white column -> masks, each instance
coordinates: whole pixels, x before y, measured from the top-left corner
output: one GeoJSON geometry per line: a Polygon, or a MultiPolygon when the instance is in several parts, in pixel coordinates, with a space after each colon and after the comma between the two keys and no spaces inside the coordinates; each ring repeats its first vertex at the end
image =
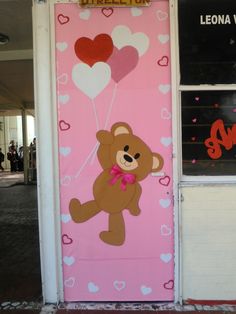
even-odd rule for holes
{"type": "Polygon", "coordinates": [[[60,227],[59,197],[58,158],[56,107],[53,102],[54,96],[54,87],[52,81],[52,68],[51,47],[50,10],[49,1],[37,1],[35,0],[33,4],[33,24],[34,46],[34,75],[35,97],[36,129],[37,157],[38,200],[40,241],[41,264],[42,282],[44,302],[49,303],[54,303],[62,300],[62,283],[60,227]]]}

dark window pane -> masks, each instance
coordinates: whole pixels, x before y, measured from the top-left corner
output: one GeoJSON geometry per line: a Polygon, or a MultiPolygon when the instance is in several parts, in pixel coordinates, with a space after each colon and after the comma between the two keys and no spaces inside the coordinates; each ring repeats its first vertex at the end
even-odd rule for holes
{"type": "Polygon", "coordinates": [[[181,84],[189,85],[202,84],[221,84],[236,83],[236,0],[179,0],[179,27],[180,59],[181,84]]]}
{"type": "Polygon", "coordinates": [[[183,165],[183,174],[188,175],[236,175],[236,91],[192,91],[190,92],[182,92],[182,143],[183,165]]]}

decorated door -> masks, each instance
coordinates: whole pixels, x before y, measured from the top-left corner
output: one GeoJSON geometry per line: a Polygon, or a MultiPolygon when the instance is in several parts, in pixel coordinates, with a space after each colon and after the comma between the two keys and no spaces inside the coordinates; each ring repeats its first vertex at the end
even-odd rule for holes
{"type": "Polygon", "coordinates": [[[168,1],[154,1],[150,7],[136,8],[100,8],[82,9],[77,4],[68,2],[55,4],[56,63],[58,123],[60,172],[60,191],[64,296],[66,301],[173,301],[174,278],[173,253],[172,154],[171,115],[169,21],[168,1]]]}

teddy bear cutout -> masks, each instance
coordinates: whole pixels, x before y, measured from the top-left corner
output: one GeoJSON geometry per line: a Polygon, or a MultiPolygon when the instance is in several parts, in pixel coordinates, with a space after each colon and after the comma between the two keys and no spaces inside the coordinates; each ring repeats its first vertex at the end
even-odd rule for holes
{"type": "Polygon", "coordinates": [[[130,126],[126,123],[122,122],[118,122],[111,127],[111,131],[103,130],[98,131],[96,135],[97,139],[100,144],[97,153],[98,159],[103,169],[101,173],[96,179],[93,185],[93,191],[94,199],[82,204],[78,199],[74,198],[70,200],[69,209],[73,221],[77,223],[82,223],[86,221],[103,211],[109,214],[109,223],[108,230],[100,232],[100,239],[108,244],[118,246],[123,244],[125,240],[125,225],[122,212],[126,208],[132,215],[136,216],[140,214],[139,201],[142,191],[139,182],[146,178],[152,172],[157,172],[161,170],[163,166],[163,159],[160,154],[152,152],[148,146],[138,137],[134,135],[130,126]]]}

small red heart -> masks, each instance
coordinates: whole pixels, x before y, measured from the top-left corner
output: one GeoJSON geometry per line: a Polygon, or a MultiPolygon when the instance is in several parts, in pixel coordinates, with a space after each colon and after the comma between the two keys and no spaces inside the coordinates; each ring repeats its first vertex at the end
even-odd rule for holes
{"type": "Polygon", "coordinates": [[[76,55],[79,59],[87,64],[92,67],[96,62],[106,62],[112,53],[113,51],[113,42],[111,38],[108,34],[99,34],[92,40],[86,37],[82,37],[77,40],[75,44],[75,51],[76,55]]]}
{"type": "Polygon", "coordinates": [[[67,234],[63,234],[62,237],[62,243],[66,245],[72,244],[73,243],[73,239],[68,236],[67,234]]]}
{"type": "Polygon", "coordinates": [[[68,123],[63,120],[62,120],[60,121],[59,122],[59,127],[61,131],[65,131],[70,129],[70,127],[71,127],[69,123],[68,123]]]}
{"type": "Polygon", "coordinates": [[[165,285],[163,285],[165,289],[170,290],[172,290],[174,287],[174,280],[170,280],[167,282],[163,284],[165,285]]]}
{"type": "Polygon", "coordinates": [[[113,8],[102,8],[102,10],[101,10],[103,15],[108,18],[109,17],[113,14],[114,11],[113,8]]]}
{"type": "Polygon", "coordinates": [[[159,179],[159,183],[164,186],[168,186],[170,182],[170,180],[171,180],[169,176],[165,176],[165,177],[159,179]]]}
{"type": "Polygon", "coordinates": [[[62,14],[59,14],[57,18],[60,24],[62,25],[68,23],[70,19],[69,17],[62,14]]]}
{"type": "Polygon", "coordinates": [[[160,66],[168,66],[169,60],[170,59],[166,56],[163,56],[162,58],[157,61],[157,64],[160,66]]]}

